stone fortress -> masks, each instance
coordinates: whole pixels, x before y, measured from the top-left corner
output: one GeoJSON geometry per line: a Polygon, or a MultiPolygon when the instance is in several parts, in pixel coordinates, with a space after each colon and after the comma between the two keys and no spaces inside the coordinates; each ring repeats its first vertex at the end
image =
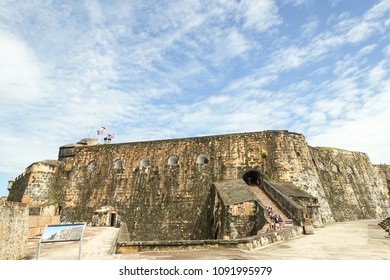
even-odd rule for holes
{"type": "Polygon", "coordinates": [[[10,182],[8,201],[26,203],[30,208],[30,215],[40,215],[45,207],[55,207],[55,215],[66,215],[68,222],[82,221],[97,226],[121,226],[129,241],[184,240],[232,240],[258,235],[269,231],[271,222],[267,214],[267,207],[272,207],[289,225],[301,227],[309,221],[314,227],[323,227],[326,223],[362,219],[381,219],[390,216],[390,165],[373,165],[365,153],[329,148],[312,147],[307,144],[303,135],[287,131],[264,131],[200,137],[115,144],[109,143],[101,144],[95,139],[83,139],[76,143],[59,147],[58,160],[46,160],[35,163],[26,168],[25,172],[10,182]]]}

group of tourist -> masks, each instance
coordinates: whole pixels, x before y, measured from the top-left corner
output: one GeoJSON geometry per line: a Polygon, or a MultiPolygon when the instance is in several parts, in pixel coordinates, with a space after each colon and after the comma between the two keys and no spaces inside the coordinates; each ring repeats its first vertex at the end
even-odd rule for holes
{"type": "Polygon", "coordinates": [[[275,213],[274,212],[272,208],[273,207],[267,207],[267,214],[269,218],[270,222],[271,230],[279,230],[283,228],[283,220],[280,214],[279,215],[275,213]]]}

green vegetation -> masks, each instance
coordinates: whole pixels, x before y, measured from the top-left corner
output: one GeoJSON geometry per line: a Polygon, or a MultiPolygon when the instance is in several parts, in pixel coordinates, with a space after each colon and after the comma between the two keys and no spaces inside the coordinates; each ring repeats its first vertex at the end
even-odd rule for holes
{"type": "Polygon", "coordinates": [[[317,147],[323,150],[330,151],[338,150],[341,151],[346,151],[348,150],[338,148],[330,147],[320,146],[322,147],[317,147]]]}
{"type": "Polygon", "coordinates": [[[58,203],[58,199],[53,197],[50,197],[46,203],[45,202],[44,206],[56,205],[58,203]]]}

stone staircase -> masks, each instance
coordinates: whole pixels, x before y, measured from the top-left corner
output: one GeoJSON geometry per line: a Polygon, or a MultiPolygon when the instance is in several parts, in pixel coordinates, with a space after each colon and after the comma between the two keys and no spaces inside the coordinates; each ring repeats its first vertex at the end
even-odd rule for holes
{"type": "Polygon", "coordinates": [[[271,229],[271,221],[268,216],[266,211],[267,207],[271,207],[273,210],[273,214],[279,215],[281,216],[283,221],[282,224],[282,228],[286,227],[285,226],[285,222],[286,220],[290,220],[280,209],[269,197],[262,189],[260,189],[258,185],[249,185],[250,190],[252,191],[254,195],[258,198],[265,208],[265,216],[268,223],[259,231],[263,233],[270,231],[271,229]]]}

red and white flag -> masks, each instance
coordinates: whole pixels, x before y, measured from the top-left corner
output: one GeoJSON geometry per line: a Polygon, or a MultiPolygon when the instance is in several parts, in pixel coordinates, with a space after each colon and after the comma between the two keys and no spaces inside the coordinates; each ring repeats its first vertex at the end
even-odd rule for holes
{"type": "Polygon", "coordinates": [[[102,126],[100,130],[97,130],[97,135],[103,135],[104,131],[108,128],[104,126],[102,126]]]}
{"type": "Polygon", "coordinates": [[[108,138],[112,139],[113,138],[115,137],[115,134],[108,134],[108,138]]]}

